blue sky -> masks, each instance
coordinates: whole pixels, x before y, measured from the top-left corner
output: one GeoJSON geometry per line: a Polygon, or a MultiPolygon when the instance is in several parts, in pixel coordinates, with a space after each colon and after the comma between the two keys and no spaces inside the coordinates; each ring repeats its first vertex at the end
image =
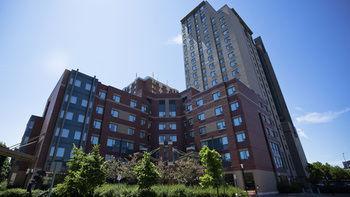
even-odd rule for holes
{"type": "MultiPolygon", "coordinates": [[[[185,87],[182,50],[178,37],[180,31],[180,20],[201,1],[177,0],[121,1],[117,0],[89,1],[70,0],[56,1],[27,1],[0,1],[0,8],[0,92],[0,140],[12,145],[20,141],[27,121],[31,114],[41,115],[47,98],[65,68],[74,69],[79,68],[82,72],[96,76],[101,82],[121,88],[129,84],[137,75],[143,77],[154,73],[155,78],[183,91],[185,87]]],[[[236,9],[253,31],[255,36],[262,36],[276,73],[295,124],[298,129],[308,160],[327,162],[340,165],[342,160],[342,152],[350,160],[350,102],[350,57],[350,2],[346,0],[329,1],[331,0],[288,1],[234,0],[236,1],[212,0],[210,3],[217,9],[226,4],[236,9]]]]}

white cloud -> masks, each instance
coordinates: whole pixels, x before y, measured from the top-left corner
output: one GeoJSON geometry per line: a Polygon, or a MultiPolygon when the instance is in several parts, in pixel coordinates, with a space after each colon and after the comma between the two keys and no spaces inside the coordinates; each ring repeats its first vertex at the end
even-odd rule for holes
{"type": "Polygon", "coordinates": [[[337,118],[341,115],[350,111],[350,108],[345,108],[345,109],[338,111],[319,112],[314,112],[308,113],[304,115],[295,118],[298,123],[307,123],[314,124],[323,123],[327,123],[332,121],[337,118]]]}
{"type": "Polygon", "coordinates": [[[296,108],[295,106],[295,110],[300,111],[304,111],[303,108],[297,106],[296,108]]]}
{"type": "Polygon", "coordinates": [[[304,130],[299,128],[296,128],[298,135],[306,139],[310,139],[309,138],[306,134],[304,130]]]}
{"type": "Polygon", "coordinates": [[[182,35],[180,34],[177,35],[171,38],[167,41],[167,44],[169,44],[182,45],[182,35]]]}

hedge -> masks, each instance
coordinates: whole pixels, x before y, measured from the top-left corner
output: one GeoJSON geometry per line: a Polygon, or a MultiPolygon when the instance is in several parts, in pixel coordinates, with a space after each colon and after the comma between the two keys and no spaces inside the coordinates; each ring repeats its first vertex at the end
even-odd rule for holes
{"type": "MultiPolygon", "coordinates": [[[[0,191],[0,196],[3,197],[28,197],[30,196],[28,192],[27,193],[26,189],[16,188],[11,188],[13,189],[9,189],[2,191],[0,191]]],[[[41,190],[33,190],[32,192],[32,196],[35,197],[36,197],[43,193],[43,191],[41,190]]]]}
{"type": "Polygon", "coordinates": [[[228,187],[221,187],[219,190],[219,196],[218,196],[215,188],[203,188],[199,186],[189,187],[180,184],[176,185],[159,185],[153,186],[151,190],[149,191],[146,190],[140,191],[136,185],[116,184],[106,184],[97,188],[94,193],[94,197],[110,197],[114,196],[119,197],[139,197],[143,196],[152,197],[236,197],[236,193],[239,196],[247,196],[247,194],[242,190],[238,188],[230,186],[228,187]]]}

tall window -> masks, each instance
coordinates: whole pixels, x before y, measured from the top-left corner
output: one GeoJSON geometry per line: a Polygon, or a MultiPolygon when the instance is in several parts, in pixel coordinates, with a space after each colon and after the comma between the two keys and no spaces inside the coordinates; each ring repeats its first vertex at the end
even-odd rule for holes
{"type": "Polygon", "coordinates": [[[117,110],[113,109],[111,111],[111,116],[116,118],[119,117],[119,112],[117,110]]]}
{"type": "Polygon", "coordinates": [[[213,101],[214,100],[218,100],[220,98],[221,94],[219,91],[212,94],[213,101]]]}
{"type": "Polygon", "coordinates": [[[240,150],[239,152],[240,158],[241,160],[245,160],[249,159],[249,151],[245,149],[246,150],[240,150]]]}
{"type": "Polygon", "coordinates": [[[206,128],[206,126],[202,126],[204,127],[200,127],[199,130],[199,134],[202,135],[207,133],[206,128]]]}
{"type": "Polygon", "coordinates": [[[133,128],[128,128],[128,135],[133,135],[135,131],[133,128]]]}
{"type": "Polygon", "coordinates": [[[104,91],[100,91],[99,93],[99,97],[100,99],[105,100],[106,96],[106,92],[104,91]]]}
{"type": "Polygon", "coordinates": [[[238,132],[240,133],[236,133],[236,138],[237,142],[241,142],[245,141],[246,137],[245,132],[238,132]]]}
{"type": "Polygon", "coordinates": [[[169,125],[171,130],[176,130],[177,126],[176,127],[176,123],[170,123],[169,125]]]}
{"type": "Polygon", "coordinates": [[[198,99],[196,102],[196,104],[198,107],[203,105],[204,103],[203,99],[198,99]]]}
{"type": "Polygon", "coordinates": [[[235,111],[239,108],[239,104],[238,101],[236,101],[232,103],[231,102],[230,107],[231,111],[235,111]]]}
{"type": "Polygon", "coordinates": [[[223,114],[223,110],[222,106],[218,106],[220,107],[215,108],[214,112],[216,116],[223,114]]]}
{"type": "Polygon", "coordinates": [[[217,123],[217,129],[220,130],[226,129],[226,125],[224,121],[220,121],[218,122],[217,123]]]}
{"type": "Polygon", "coordinates": [[[159,111],[159,117],[165,117],[165,101],[164,100],[160,100],[159,103],[159,107],[158,105],[159,111]]]}
{"type": "Polygon", "coordinates": [[[80,140],[81,138],[81,132],[79,131],[75,131],[74,136],[74,140],[80,140]]]}
{"type": "Polygon", "coordinates": [[[137,101],[135,100],[131,100],[130,103],[130,107],[132,108],[136,108],[137,104],[137,101]]]}
{"type": "Polygon", "coordinates": [[[99,139],[98,136],[92,136],[91,139],[91,144],[95,145],[99,143],[99,141],[98,143],[99,139]]]}
{"type": "Polygon", "coordinates": [[[169,113],[170,117],[176,117],[176,101],[174,100],[170,100],[169,103],[169,113]]]}
{"type": "Polygon", "coordinates": [[[113,132],[117,132],[118,128],[118,124],[113,123],[109,123],[109,130],[113,132]]]}
{"type": "Polygon", "coordinates": [[[236,126],[240,126],[243,122],[241,116],[237,116],[239,117],[234,117],[232,121],[233,121],[233,125],[236,126]]]}
{"type": "Polygon", "coordinates": [[[97,106],[96,109],[96,113],[102,115],[100,114],[104,114],[103,113],[104,108],[101,106],[97,106]]]}
{"type": "Polygon", "coordinates": [[[132,122],[136,122],[136,116],[134,115],[129,115],[128,118],[129,121],[132,122]]]}
{"type": "Polygon", "coordinates": [[[95,129],[101,129],[101,124],[102,122],[98,120],[94,120],[94,124],[93,124],[95,129]]]}
{"type": "Polygon", "coordinates": [[[165,130],[166,126],[166,124],[164,123],[159,123],[159,130],[165,130]]]}
{"type": "Polygon", "coordinates": [[[227,94],[230,96],[234,94],[235,92],[236,91],[234,86],[231,86],[227,88],[227,94]]]}
{"type": "Polygon", "coordinates": [[[83,123],[84,121],[85,116],[81,114],[79,114],[78,117],[78,121],[79,123],[83,123]]]}
{"type": "Polygon", "coordinates": [[[199,118],[197,119],[201,121],[205,120],[205,114],[203,113],[199,114],[198,114],[197,118],[199,118]]]}
{"type": "Polygon", "coordinates": [[[120,103],[120,96],[118,95],[113,95],[113,101],[117,103],[120,103]]]}

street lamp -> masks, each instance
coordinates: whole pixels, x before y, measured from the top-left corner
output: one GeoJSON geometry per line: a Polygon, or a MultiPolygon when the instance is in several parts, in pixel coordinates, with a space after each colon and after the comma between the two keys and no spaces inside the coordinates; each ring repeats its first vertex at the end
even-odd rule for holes
{"type": "Polygon", "coordinates": [[[242,172],[243,184],[244,189],[246,192],[245,178],[244,168],[244,164],[241,163],[240,166],[242,172]]]}

